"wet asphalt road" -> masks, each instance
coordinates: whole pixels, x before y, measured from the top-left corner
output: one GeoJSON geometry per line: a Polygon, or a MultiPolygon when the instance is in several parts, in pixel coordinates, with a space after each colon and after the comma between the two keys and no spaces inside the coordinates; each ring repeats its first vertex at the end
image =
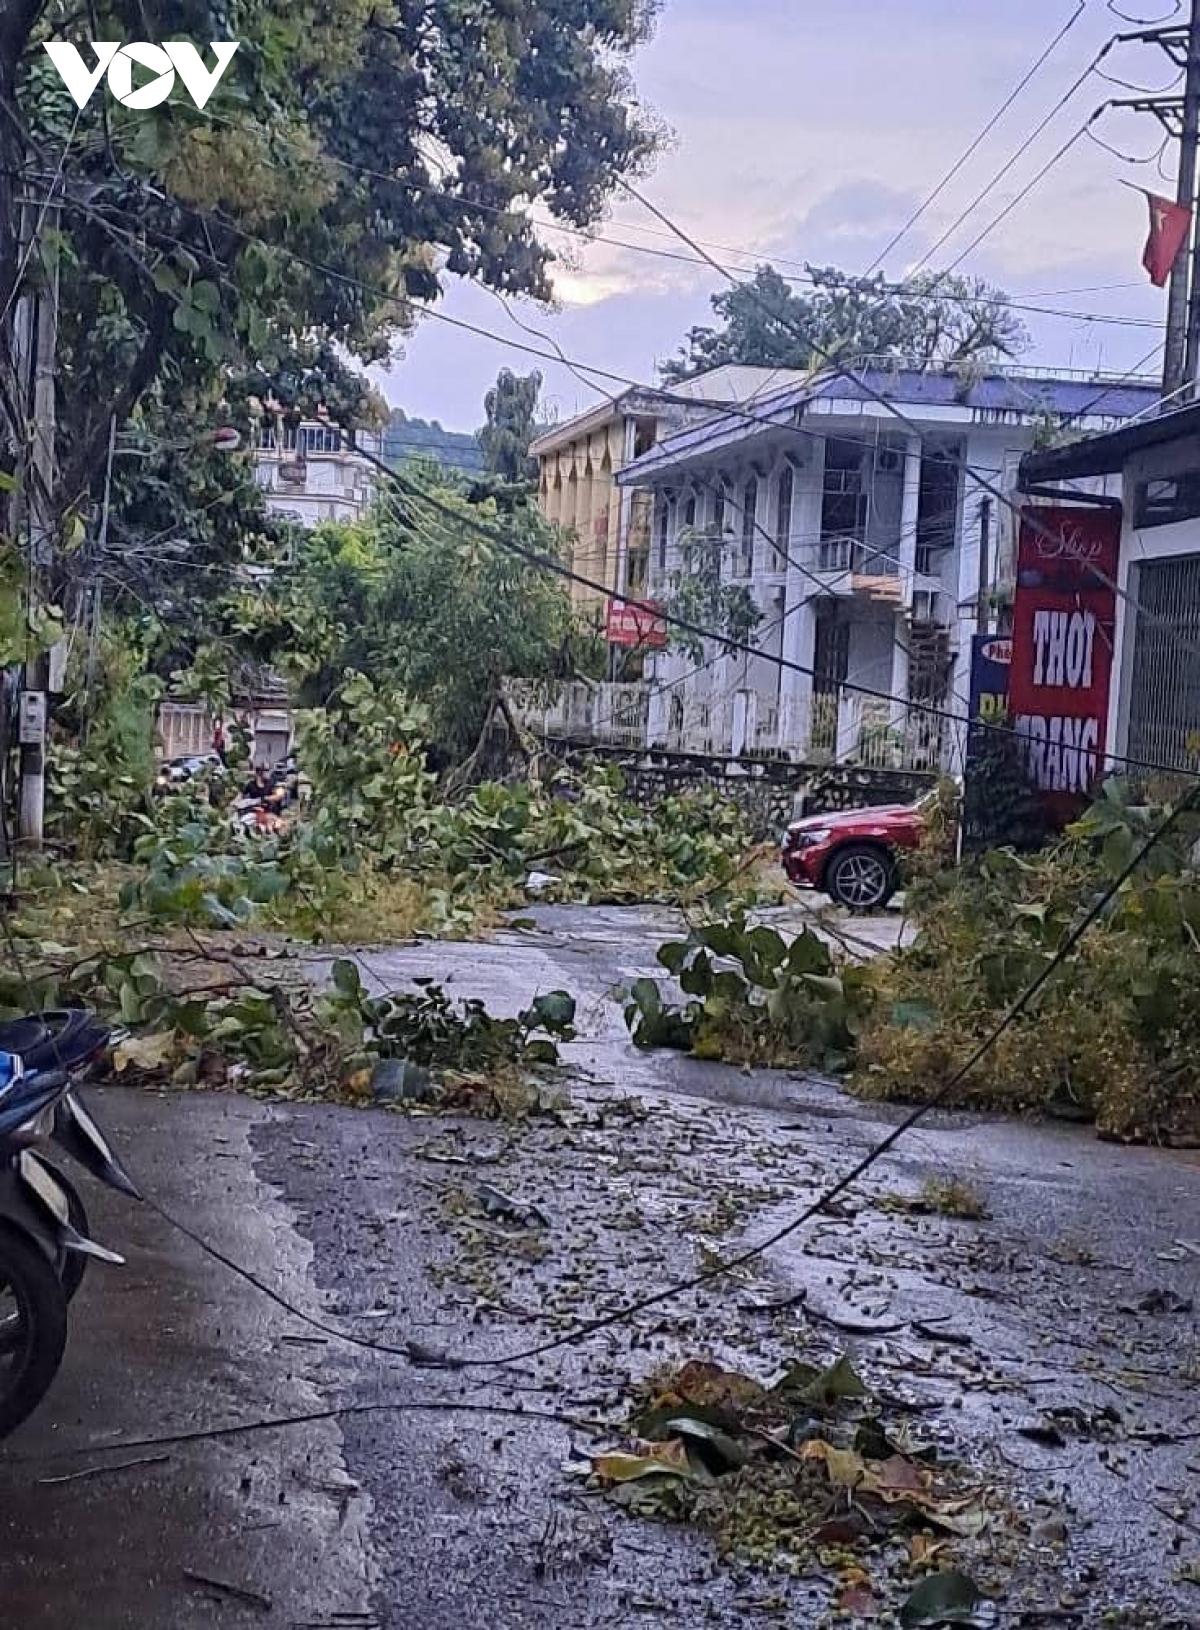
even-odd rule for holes
{"type": "MultiPolygon", "coordinates": [[[[508,1626],[777,1625],[774,1583],[717,1569],[702,1538],[629,1521],[586,1493],[562,1464],[592,1445],[587,1433],[537,1415],[616,1416],[630,1383],[664,1359],[710,1356],[766,1377],[797,1355],[824,1361],[846,1347],[873,1386],[974,1467],[996,1504],[999,1539],[977,1568],[1005,1584],[1001,1622],[1099,1623],[1103,1608],[1128,1604],[1139,1627],[1200,1625],[1200,1591],[1174,1577],[1200,1550],[1200,1353],[1194,1313],[1150,1310],[1195,1298],[1200,1271],[1200,1158],[1110,1147],[1077,1130],[938,1116],[898,1148],[841,1214],[772,1249],[752,1276],[690,1293],[578,1346],[496,1370],[421,1370],[320,1337],[240,1283],[151,1214],[102,1195],[97,1233],[129,1254],[127,1270],[93,1270],[77,1302],[69,1362],[44,1409],[0,1450],[0,1626],[188,1630],[194,1625],[433,1630],[508,1626]],[[896,1209],[930,1173],[973,1180],[991,1216],[963,1222],[896,1209]],[[131,1441],[355,1404],[375,1412],[187,1444],[133,1445],[131,1441]],[[1064,1410],[1060,1444],[1022,1435],[1050,1409],[1064,1410]],[[754,1305],[803,1292],[808,1301],[765,1314],[754,1305]],[[1060,1619],[1021,1620],[1018,1610],[1053,1607],[1060,1619]]],[[[889,1126],[889,1112],[851,1102],[824,1084],[633,1054],[607,991],[649,971],[669,915],[545,908],[536,928],[481,945],[432,945],[366,954],[363,972],[386,987],[427,972],[505,1012],[558,985],[581,996],[570,1107],[511,1130],[485,1121],[105,1089],[94,1102],[157,1199],[299,1304],[366,1338],[497,1357],[523,1348],[779,1226],[889,1126]],[[479,1180],[542,1207],[550,1228],[514,1231],[481,1214],[479,1180]]],[[[791,1590],[790,1624],[823,1624],[830,1596],[824,1582],[791,1590]]]]}

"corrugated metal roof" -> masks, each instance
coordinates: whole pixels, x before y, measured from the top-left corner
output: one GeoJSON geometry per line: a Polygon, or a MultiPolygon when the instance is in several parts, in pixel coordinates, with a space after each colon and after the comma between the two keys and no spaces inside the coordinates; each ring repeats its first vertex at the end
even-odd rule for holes
{"type": "Polygon", "coordinates": [[[1193,442],[1196,460],[1200,464],[1200,405],[1190,405],[1117,430],[1076,441],[1057,448],[1027,454],[1021,461],[1021,480],[1024,485],[1038,485],[1050,482],[1119,473],[1129,458],[1150,448],[1181,441],[1193,442]]]}
{"type": "Polygon", "coordinates": [[[639,485],[676,465],[795,422],[798,412],[816,401],[862,403],[883,399],[918,415],[922,409],[959,409],[965,417],[980,414],[1010,414],[1032,419],[1045,413],[1068,419],[1127,419],[1152,407],[1160,396],[1157,386],[1119,381],[998,374],[967,382],[956,374],[870,368],[852,378],[835,373],[799,386],[789,386],[756,402],[752,410],[721,412],[699,425],[671,435],[617,476],[620,485],[639,485]]]}

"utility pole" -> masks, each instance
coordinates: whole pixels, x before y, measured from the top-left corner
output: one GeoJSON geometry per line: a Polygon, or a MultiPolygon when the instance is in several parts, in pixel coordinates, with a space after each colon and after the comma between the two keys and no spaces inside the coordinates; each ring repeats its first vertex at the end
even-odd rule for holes
{"type": "Polygon", "coordinates": [[[1176,259],[1169,288],[1163,394],[1178,402],[1181,392],[1195,381],[1200,370],[1200,212],[1197,208],[1197,164],[1200,151],[1200,0],[1191,0],[1189,22],[1138,30],[1116,36],[1114,43],[1143,43],[1157,45],[1184,74],[1183,96],[1177,95],[1116,99],[1109,105],[1155,115],[1169,136],[1180,143],[1176,201],[1192,213],[1192,228],[1176,259]]]}
{"type": "Polygon", "coordinates": [[[991,540],[992,500],[989,495],[981,499],[979,513],[979,541],[978,586],[976,609],[977,632],[983,634],[989,632],[990,614],[988,599],[991,587],[991,540]]]}
{"type": "MultiPolygon", "coordinates": [[[[38,582],[52,558],[54,533],[56,398],[56,366],[59,284],[58,252],[43,238],[35,251],[42,270],[37,291],[23,295],[24,319],[20,324],[27,343],[26,359],[30,380],[31,430],[26,468],[26,514],[28,530],[28,612],[31,616],[38,582]]],[[[40,848],[44,837],[46,758],[45,749],[51,673],[50,653],[40,651],[27,663],[20,710],[19,740],[20,788],[17,828],[19,841],[28,848],[40,848]]]]}
{"type": "Polygon", "coordinates": [[[1185,86],[1185,129],[1190,121],[1193,176],[1192,208],[1193,214],[1190,242],[1180,254],[1190,263],[1191,283],[1187,322],[1187,332],[1183,378],[1191,387],[1194,401],[1196,380],[1200,377],[1200,194],[1195,185],[1195,172],[1197,152],[1197,132],[1200,128],[1200,0],[1193,0],[1189,32],[1189,44],[1185,86]]]}
{"type": "Polygon", "coordinates": [[[1164,396],[1168,396],[1195,380],[1200,333],[1200,269],[1197,259],[1197,157],[1200,134],[1200,0],[1192,0],[1187,46],[1181,131],[1177,202],[1193,211],[1192,227],[1173,268],[1168,304],[1166,356],[1164,370],[1164,396]]]}

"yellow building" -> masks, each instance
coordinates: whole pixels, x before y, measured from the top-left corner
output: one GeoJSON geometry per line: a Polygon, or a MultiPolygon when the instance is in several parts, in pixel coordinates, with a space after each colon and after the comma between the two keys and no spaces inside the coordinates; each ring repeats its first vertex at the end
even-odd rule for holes
{"type": "Polygon", "coordinates": [[[572,584],[572,598],[597,628],[603,628],[610,596],[638,598],[646,593],[653,495],[643,491],[622,491],[615,486],[614,474],[648,451],[662,438],[718,410],[737,409],[800,378],[786,370],[727,366],[661,391],[635,388],[545,432],[529,449],[539,466],[539,506],[547,519],[562,528],[570,542],[571,568],[596,587],[572,584]]]}

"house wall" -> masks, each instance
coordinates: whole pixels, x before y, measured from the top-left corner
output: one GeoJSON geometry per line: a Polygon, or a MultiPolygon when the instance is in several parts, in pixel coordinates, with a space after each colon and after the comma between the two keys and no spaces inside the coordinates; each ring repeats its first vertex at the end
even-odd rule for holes
{"type": "MultiPolygon", "coordinates": [[[[908,617],[918,590],[936,594],[937,620],[949,631],[954,660],[947,710],[966,715],[969,692],[970,638],[976,627],[982,501],[990,496],[977,476],[963,475],[951,524],[955,543],[935,559],[936,573],[918,577],[915,566],[922,437],[886,435],[866,415],[860,420],[829,420],[819,426],[825,434],[863,443],[864,468],[869,471],[864,573],[897,580],[879,601],[854,586],[850,572],[823,572],[820,547],[825,479],[824,437],[781,430],[728,448],[719,458],[679,472],[670,485],[655,489],[651,592],[666,593],[682,559],[679,542],[686,505],[695,498],[698,525],[713,527],[719,489],[725,496],[726,582],[747,582],[763,615],[752,640],[795,666],[783,670],[766,658],[722,658],[704,670],[704,679],[687,677],[693,659],[674,650],[653,660],[653,679],[686,694],[729,694],[747,686],[757,691],[759,715],[778,714],[778,735],[771,745],[793,753],[807,748],[813,717],[812,676],[796,670],[815,667],[817,598],[834,597],[850,627],[846,677],[869,689],[906,696],[908,679],[908,617]],[[756,529],[753,577],[743,579],[733,563],[742,552],[742,495],[753,474],[757,487],[756,529]],[[779,479],[786,464],[793,472],[791,523],[786,539],[779,534],[779,479]],[[669,546],[664,563],[658,550],[657,517],[667,512],[669,546]],[[771,539],[778,538],[788,559],[774,560],[771,539]]],[[[967,426],[941,420],[918,426],[929,438],[954,434],[962,436],[966,460],[987,482],[1015,484],[1017,460],[1032,442],[1032,428],[1021,422],[967,426]]],[[[1004,505],[991,499],[991,575],[995,576],[1007,526],[1004,505]]],[[[650,740],[669,738],[663,711],[650,713],[660,732],[650,740]]],[[[952,740],[949,758],[957,761],[958,745],[952,740]]]]}
{"type": "MultiPolygon", "coordinates": [[[[1182,440],[1144,453],[1131,460],[1124,471],[1124,518],[1119,562],[1113,674],[1108,726],[1109,751],[1116,756],[1127,753],[1130,745],[1133,661],[1138,638],[1137,615],[1127,596],[1137,601],[1139,569],[1148,562],[1200,558],[1200,516],[1165,526],[1139,527],[1135,525],[1137,487],[1146,480],[1195,472],[1200,461],[1193,443],[1182,440]]],[[[1200,683],[1200,660],[1181,643],[1174,661],[1174,684],[1200,683]]],[[[1171,755],[1196,768],[1200,758],[1184,740],[1171,755]]],[[[1190,608],[1194,626],[1200,631],[1200,603],[1190,608]]],[[[1122,773],[1124,767],[1117,757],[1109,761],[1114,773],[1122,773]]],[[[1200,715],[1194,727],[1200,730],[1200,715]]]]}
{"type": "Polygon", "coordinates": [[[573,601],[603,622],[606,595],[616,592],[620,536],[621,496],[614,485],[613,474],[627,462],[627,418],[623,414],[589,430],[539,457],[539,506],[546,518],[574,538],[570,565],[581,576],[604,585],[605,594],[572,582],[570,588],[573,601]]]}
{"type": "MultiPolygon", "coordinates": [[[[267,428],[255,455],[255,482],[263,492],[268,511],[282,519],[291,520],[310,529],[326,522],[353,522],[364,518],[375,490],[376,473],[372,465],[349,448],[333,451],[307,451],[303,463],[304,472],[302,482],[283,481],[279,467],[294,468],[297,456],[293,431],[288,445],[281,449],[275,446],[276,430],[267,428]]],[[[302,425],[300,434],[337,435],[330,427],[302,425]]],[[[378,437],[371,437],[370,451],[378,452],[378,437]]]]}

